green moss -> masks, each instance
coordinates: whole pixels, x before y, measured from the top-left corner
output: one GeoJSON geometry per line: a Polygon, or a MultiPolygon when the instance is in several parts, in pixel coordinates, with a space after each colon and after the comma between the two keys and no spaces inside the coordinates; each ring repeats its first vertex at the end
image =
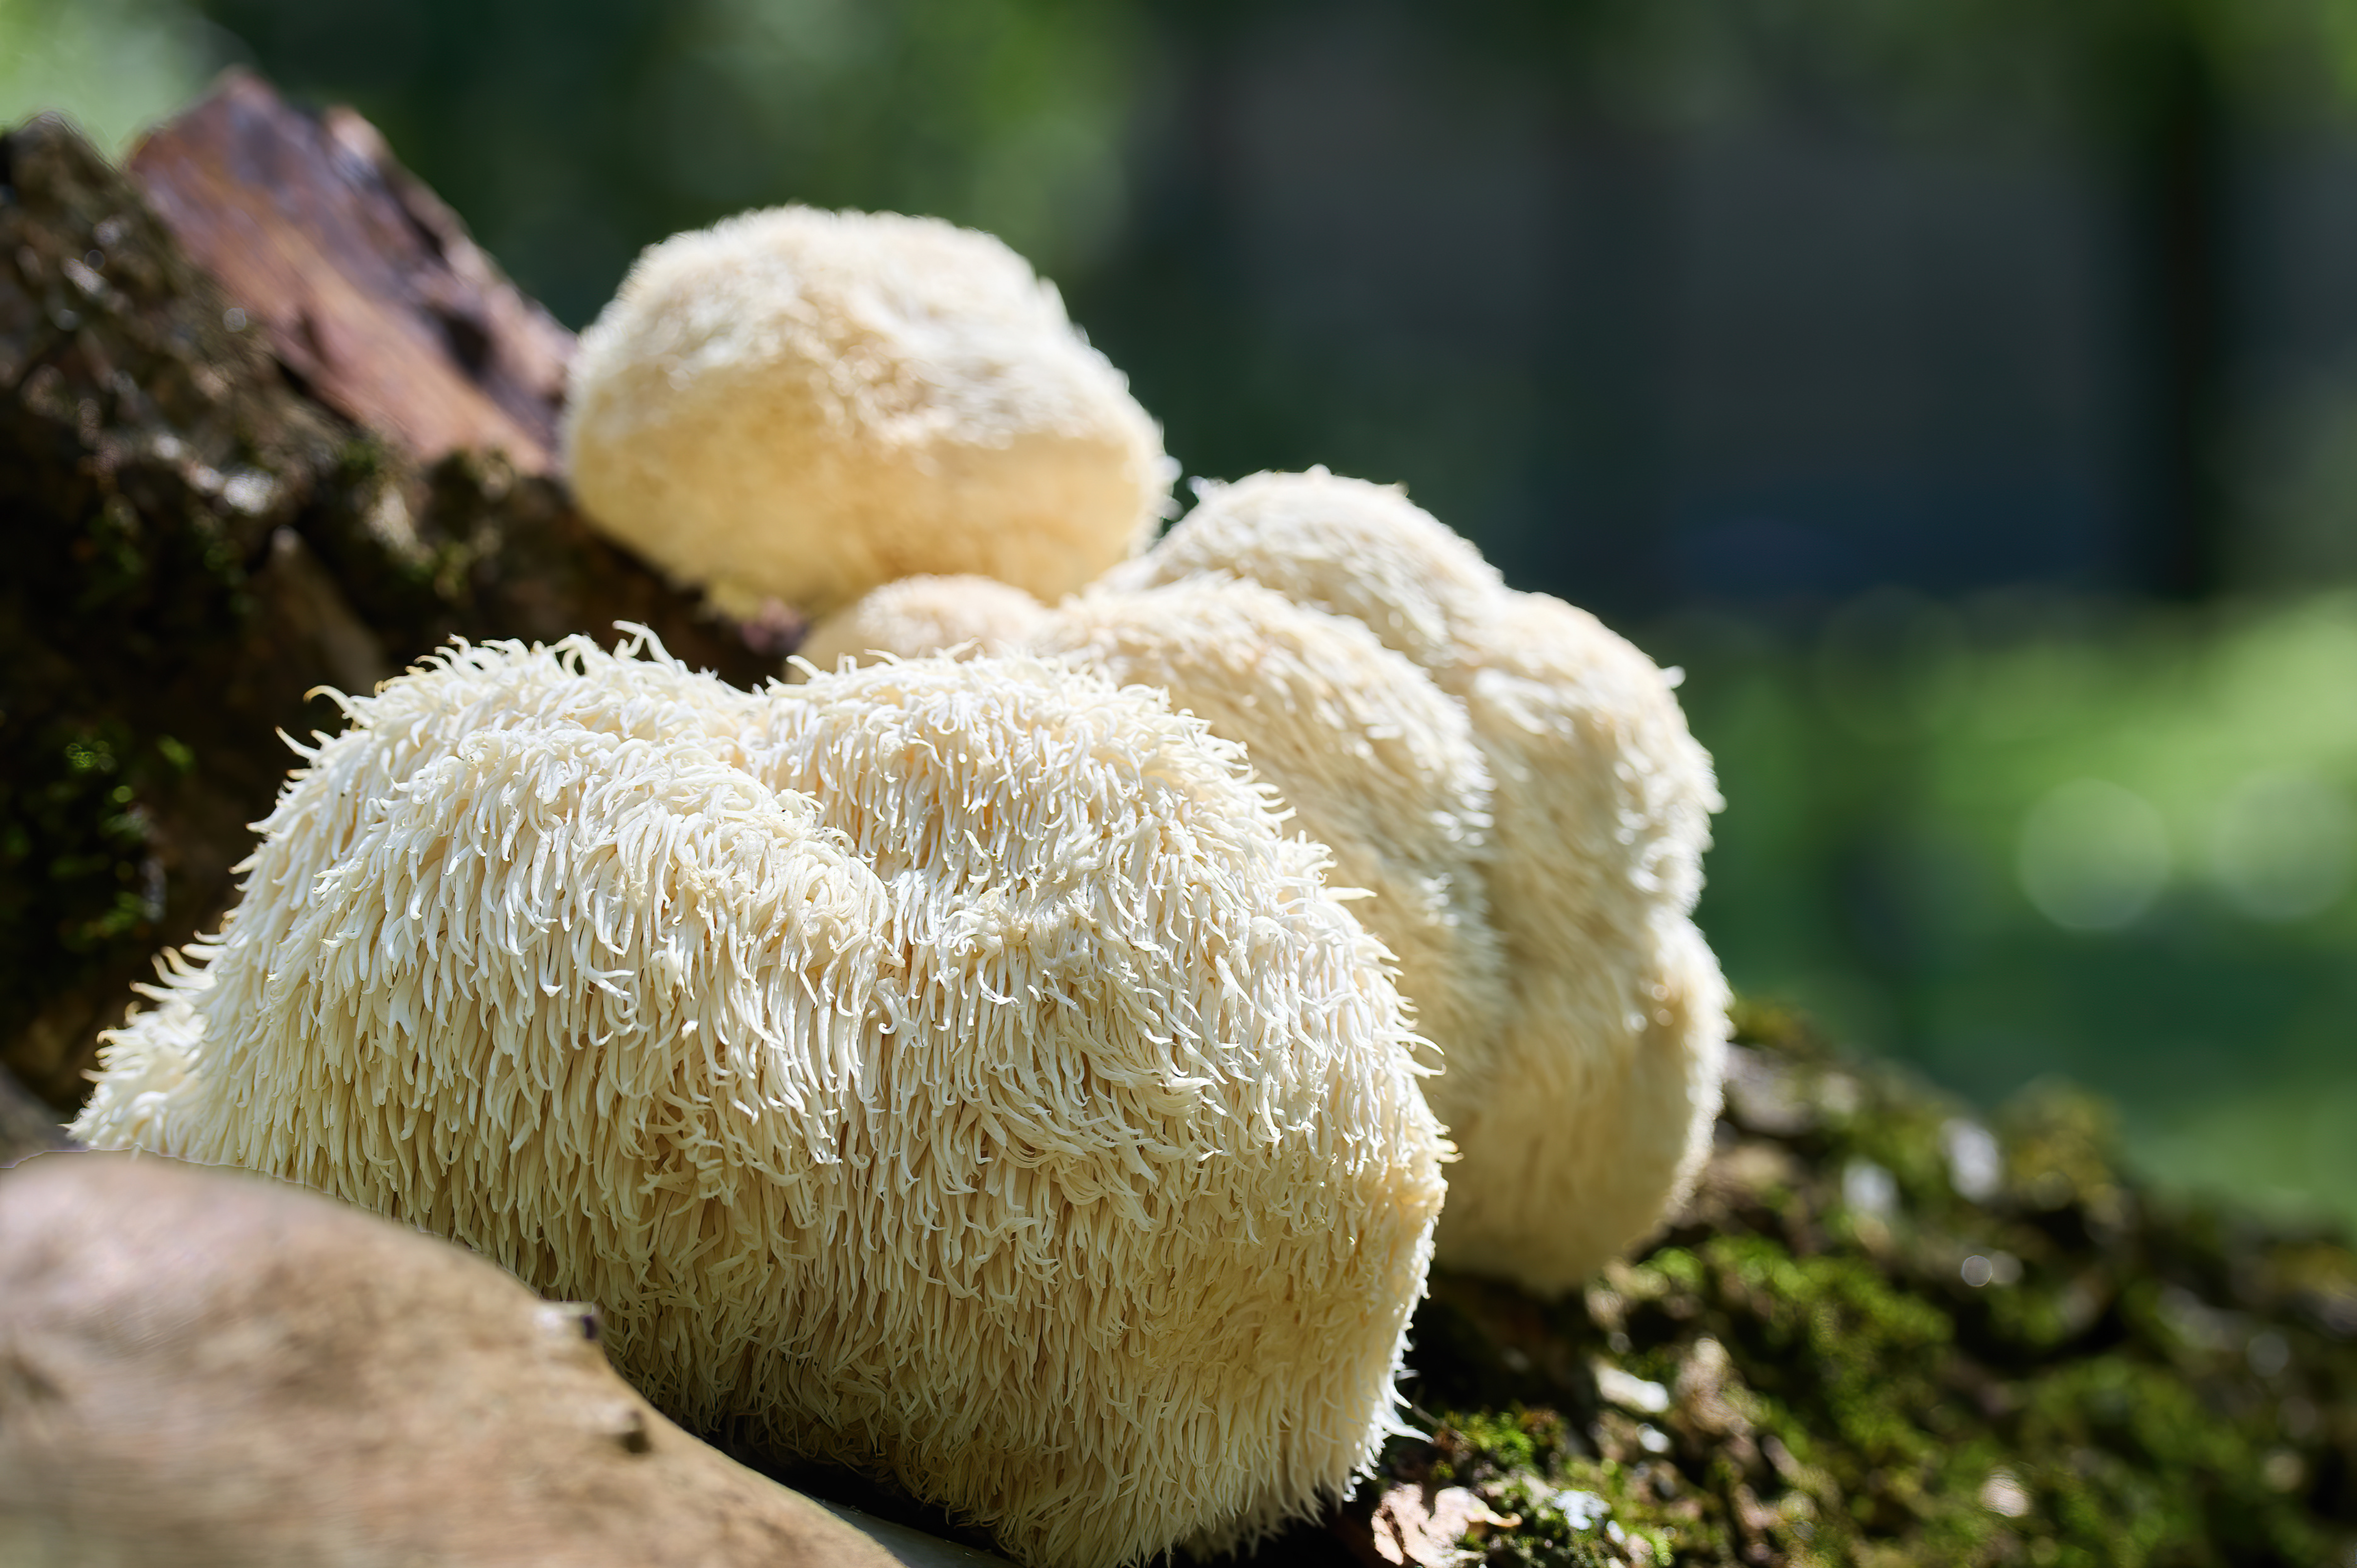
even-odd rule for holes
{"type": "Polygon", "coordinates": [[[1712,1164],[1692,1205],[1659,1246],[1563,1304],[1538,1304],[1502,1285],[1442,1277],[1418,1321],[1414,1363],[1431,1435],[1393,1444],[1383,1486],[1470,1487],[1509,1524],[1479,1529],[1463,1548],[1490,1564],[2082,1564],[2108,1568],[2345,1563],[2357,1552],[2357,1257],[2340,1235],[2274,1231],[2253,1220],[2158,1200],[2118,1169],[2104,1106],[2059,1084],[2039,1085],[1989,1124],[1891,1069],[1837,1058],[1788,1015],[1743,1012],[1738,1070],[1712,1164]],[[1993,1138],[1996,1168],[1959,1170],[1957,1150],[1993,1138]],[[1861,1161],[1890,1179],[1857,1176],[1861,1161]]]}
{"type": "Polygon", "coordinates": [[[15,778],[0,779],[0,950],[21,955],[50,951],[80,960],[103,952],[124,939],[150,941],[161,912],[164,873],[157,854],[152,799],[188,773],[194,762],[188,747],[167,735],[143,746],[125,725],[53,725],[27,747],[26,766],[15,778]]]}

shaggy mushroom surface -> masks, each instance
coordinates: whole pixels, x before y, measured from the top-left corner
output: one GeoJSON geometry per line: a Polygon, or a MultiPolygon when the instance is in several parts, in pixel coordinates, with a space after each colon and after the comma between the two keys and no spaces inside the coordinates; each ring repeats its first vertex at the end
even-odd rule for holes
{"type": "Polygon", "coordinates": [[[1095,589],[1050,610],[999,584],[975,577],[910,579],[882,587],[817,627],[797,672],[833,658],[920,658],[942,651],[1020,649],[1070,662],[1119,684],[1153,687],[1246,751],[1254,773],[1282,797],[1292,827],[1333,854],[1332,882],[1353,892],[1355,914],[1393,956],[1419,1034],[1437,1047],[1459,1083],[1482,1077],[1501,1019],[1505,983],[1500,945],[1489,919],[1483,870],[1489,851],[1491,777],[1462,712],[1414,663],[1385,647],[1360,622],[1298,605],[1256,584],[1207,575],[1149,590],[1095,589]]]}
{"type": "MultiPolygon", "coordinates": [[[[1035,621],[1027,643],[1116,680],[1155,685],[1236,742],[1292,809],[1297,828],[1332,847],[1340,876],[1373,894],[1359,915],[1397,958],[1402,986],[1447,1065],[1426,1093],[1461,1152],[1437,1235],[1440,1262],[1560,1294],[1654,1230],[1683,1200],[1705,1155],[1718,1098],[1728,998],[1715,960],[1690,918],[1717,794],[1708,758],[1689,735],[1669,675],[1587,613],[1545,596],[1512,591],[1473,547],[1397,491],[1318,470],[1205,487],[1200,505],[1153,548],[1035,621]]],[[[932,628],[1002,624],[995,598],[958,612],[952,581],[917,587],[931,618],[883,613],[884,590],[818,631],[858,623],[891,655],[929,653],[932,628]]]]}
{"type": "Polygon", "coordinates": [[[241,905],[111,1040],[80,1137],[268,1171],[467,1242],[545,1291],[599,1304],[618,1364],[661,1408],[699,1431],[726,1422],[799,1453],[888,1469],[915,1493],[973,1518],[1039,1568],[1130,1563],[1184,1541],[1238,1541],[1342,1492],[1394,1424],[1401,1336],[1423,1284],[1446,1147],[1419,1091],[1407,1018],[1381,950],[1324,884],[1325,851],[1292,836],[1237,753],[1156,693],[1034,660],[910,660],[747,696],[663,659],[612,656],[576,639],[554,649],[461,648],[348,705],[353,727],[319,746],[264,824],[241,905]]]}
{"type": "Polygon", "coordinates": [[[1483,876],[1490,853],[1491,774],[1460,710],[1408,660],[1384,647],[1360,623],[1305,607],[1254,584],[1200,577],[1147,593],[1093,593],[1071,601],[1035,632],[1031,646],[1117,682],[1168,691],[1173,707],[1198,715],[1217,734],[1243,744],[1257,775],[1275,788],[1292,814],[1289,825],[1332,852],[1334,882],[1366,894],[1352,908],[1397,961],[1401,991],[1415,1003],[1416,1030],[1441,1048],[1448,1073],[1468,1079],[1487,1072],[1484,1047],[1496,1030],[1504,986],[1502,955],[1490,919],[1483,876]]]}
{"type": "Polygon", "coordinates": [[[746,617],[773,599],[821,616],[881,583],[917,573],[979,573],[1049,597],[1071,590],[1146,544],[1163,514],[1173,468],[1121,375],[1071,327],[1057,292],[996,238],[930,219],[789,207],[744,214],[650,248],[579,344],[563,437],[569,478],[589,517],[680,580],[704,587],[725,612],[746,617]]]}
{"type": "Polygon", "coordinates": [[[1505,1020],[1481,1075],[1433,1081],[1432,1103],[1462,1151],[1437,1242],[1444,1263],[1507,1276],[1544,1294],[1566,1292],[1655,1229],[1684,1198],[1706,1154],[1719,1098],[1728,996],[1715,959],[1691,919],[1711,814],[1720,804],[1707,756],[1689,735],[1670,676],[1589,614],[1549,596],[1510,590],[1470,545],[1393,489],[1318,473],[1261,476],[1214,489],[1150,553],[1114,574],[1121,582],[1163,583],[1206,572],[1229,574],[1359,621],[1422,668],[1461,707],[1494,781],[1488,893],[1512,990],[1505,1020]]]}

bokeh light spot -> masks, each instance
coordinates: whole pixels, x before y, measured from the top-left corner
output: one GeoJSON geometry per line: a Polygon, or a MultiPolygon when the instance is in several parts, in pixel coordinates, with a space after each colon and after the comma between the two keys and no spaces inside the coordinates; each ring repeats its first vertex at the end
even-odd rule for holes
{"type": "Polygon", "coordinates": [[[2139,795],[2114,782],[2083,778],[2057,787],[2042,798],[2027,815],[2020,832],[2017,866],[2022,890],[2038,910],[2062,929],[2082,931],[2115,930],[2131,925],[2148,910],[2169,881],[2172,862],[2168,834],[2158,812],[2139,795]]]}
{"type": "Polygon", "coordinates": [[[2244,779],[2227,793],[2212,816],[2209,838],[2209,870],[2218,889],[2237,911],[2254,919],[2279,922],[2313,917],[2340,901],[2349,889],[2357,857],[2357,823],[2347,792],[2304,774],[2264,772],[2244,779]]]}

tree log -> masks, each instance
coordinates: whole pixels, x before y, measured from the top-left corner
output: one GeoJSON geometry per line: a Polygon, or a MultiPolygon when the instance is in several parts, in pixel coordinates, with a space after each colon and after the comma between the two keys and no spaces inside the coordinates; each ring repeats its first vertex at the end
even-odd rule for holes
{"type": "Polygon", "coordinates": [[[8,565],[0,577],[0,1065],[59,1111],[79,1103],[100,1031],[118,1022],[158,951],[211,928],[231,901],[234,867],[295,759],[279,736],[337,726],[320,686],[363,692],[452,638],[549,639],[637,621],[685,660],[747,686],[771,673],[797,631],[791,618],[746,628],[725,620],[587,525],[549,468],[568,334],[506,282],[357,115],[297,113],[254,78],[232,75],[211,97],[146,139],[125,172],[111,167],[61,119],[42,116],[0,138],[0,520],[8,565]]]}

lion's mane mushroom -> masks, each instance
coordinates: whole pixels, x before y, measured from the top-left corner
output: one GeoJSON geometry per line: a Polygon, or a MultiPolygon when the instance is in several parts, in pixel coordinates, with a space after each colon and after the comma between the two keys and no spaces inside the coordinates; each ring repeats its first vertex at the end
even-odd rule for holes
{"type": "Polygon", "coordinates": [[[1333,881],[1373,895],[1354,911],[1398,961],[1400,990],[1415,1004],[1417,1031],[1442,1048],[1448,1073],[1465,1080],[1486,1076],[1504,987],[1501,951],[1489,918],[1483,875],[1488,855],[1491,780],[1461,711],[1409,660],[1383,646],[1360,623],[1302,607],[1254,583],[1200,577],[1148,593],[1092,593],[1071,600],[1032,634],[1038,652],[1071,658],[1114,682],[1167,690],[1173,707],[1206,720],[1214,734],[1243,745],[1254,771],[1279,792],[1297,829],[1333,853],[1333,881]]]}
{"type": "Polygon", "coordinates": [[[885,584],[817,624],[800,648],[789,678],[835,669],[844,660],[863,663],[873,654],[916,657],[953,650],[964,657],[995,656],[1021,651],[1049,620],[1049,611],[1029,593],[989,577],[965,575],[950,576],[919,575],[885,584]]]}
{"type": "Polygon", "coordinates": [[[1163,512],[1173,467],[1120,374],[1071,328],[1056,291],[996,239],[931,219],[787,208],[748,213],[650,248],[579,345],[563,438],[570,478],[589,517],[681,580],[704,586],[724,611],[747,616],[772,598],[820,616],[880,583],[916,573],[982,573],[1049,597],[1074,588],[1144,545],[1163,512]]]}
{"type": "MultiPolygon", "coordinates": [[[[1708,759],[1688,733],[1668,675],[1590,616],[1551,597],[1512,591],[1472,545],[1391,489],[1318,471],[1205,487],[1200,505],[1149,552],[1119,566],[1038,624],[1029,646],[1074,657],[1117,680],[1160,685],[1246,749],[1309,834],[1331,844],[1343,875],[1378,893],[1361,918],[1400,955],[1402,985],[1448,1062],[1426,1093],[1462,1151],[1438,1234],[1440,1261],[1561,1292],[1652,1230],[1683,1197],[1706,1152],[1718,1096],[1727,995],[1713,958],[1690,920],[1716,796],[1708,759]],[[1457,805],[1419,824],[1409,806],[1417,779],[1457,805]],[[1495,825],[1487,849],[1460,827],[1484,812],[1495,825]],[[1445,906],[1412,890],[1455,887],[1445,906]]],[[[902,656],[928,651],[923,625],[853,609],[902,656]]],[[[945,581],[925,590],[938,623],[960,626],[953,590],[945,581]]]]}
{"type": "Polygon", "coordinates": [[[1461,1150],[1437,1240],[1442,1262],[1510,1276],[1543,1293],[1567,1289],[1656,1226],[1683,1198],[1705,1156],[1718,1102],[1728,995],[1715,960],[1690,919],[1717,796],[1707,756],[1690,736],[1668,675],[1591,616],[1550,596],[1511,591],[1470,544],[1389,488],[1317,472],[1265,475],[1216,488],[1148,553],[1114,570],[1111,581],[1139,589],[1222,572],[1365,625],[1459,703],[1494,780],[1488,894],[1513,995],[1489,1075],[1432,1081],[1433,1105],[1461,1150]]]}
{"type": "Polygon", "coordinates": [[[553,649],[464,648],[348,704],[352,727],[321,745],[265,824],[240,907],[112,1040],[80,1137],[270,1171],[465,1241],[546,1292],[600,1304],[618,1366],[684,1425],[736,1422],[797,1451],[888,1469],[1044,1568],[1129,1563],[1186,1541],[1240,1541],[1341,1491],[1395,1422],[1394,1372],[1441,1197],[1439,1133],[1419,1093],[1405,1015],[1378,947],[1322,884],[1323,851],[1290,837],[1236,753],[1156,694],[1030,660],[910,660],[747,696],[654,657],[618,658],[576,639],[553,649]]]}
{"type": "Polygon", "coordinates": [[[1418,1032],[1440,1048],[1458,1080],[1483,1076],[1501,1018],[1504,973],[1482,884],[1491,784],[1463,714],[1415,664],[1383,645],[1360,622],[1297,605],[1257,584],[1205,575],[1149,591],[1092,590],[1050,611],[1014,590],[982,577],[915,578],[880,587],[817,627],[796,669],[824,668],[830,660],[1020,650],[1072,661],[1117,683],[1156,687],[1223,738],[1243,745],[1255,774],[1279,792],[1297,828],[1333,854],[1332,882],[1372,895],[1354,912],[1398,961],[1400,989],[1415,1003],[1418,1032]]]}

